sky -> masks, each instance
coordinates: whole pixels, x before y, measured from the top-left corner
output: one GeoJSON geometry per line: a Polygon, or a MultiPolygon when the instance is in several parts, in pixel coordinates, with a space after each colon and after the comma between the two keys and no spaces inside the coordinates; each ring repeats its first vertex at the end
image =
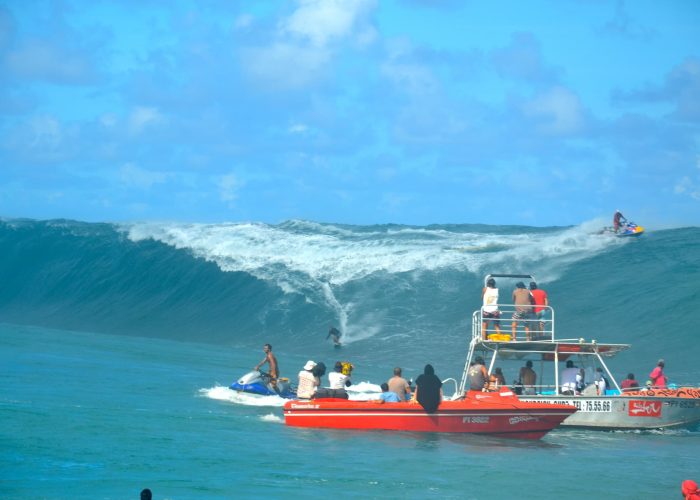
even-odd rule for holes
{"type": "Polygon", "coordinates": [[[700,225],[700,1],[532,0],[256,0],[89,0],[0,0],[0,217],[94,221],[280,222],[292,219],[351,224],[477,223],[553,226],[577,224],[621,210],[628,218],[649,228],[700,225]]]}

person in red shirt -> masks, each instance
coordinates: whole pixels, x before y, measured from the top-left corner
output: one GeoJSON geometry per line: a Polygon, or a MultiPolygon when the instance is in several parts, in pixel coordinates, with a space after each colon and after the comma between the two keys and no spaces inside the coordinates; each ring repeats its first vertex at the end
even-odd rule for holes
{"type": "Polygon", "coordinates": [[[700,500],[700,490],[697,483],[692,480],[684,480],[682,483],[682,493],[683,497],[687,500],[700,500]]]}
{"type": "Polygon", "coordinates": [[[639,385],[637,381],[636,381],[633,373],[628,373],[627,378],[622,381],[620,387],[623,391],[628,390],[636,389],[639,388],[639,385]]]}
{"type": "Polygon", "coordinates": [[[546,317],[548,309],[544,306],[548,306],[548,297],[546,291],[538,288],[537,284],[533,280],[529,286],[531,295],[533,296],[535,306],[533,311],[535,316],[539,321],[539,330],[536,336],[541,336],[544,332],[544,318],[546,317]]]}
{"type": "Polygon", "coordinates": [[[664,360],[660,359],[657,364],[657,365],[652,371],[649,376],[652,383],[652,387],[656,388],[665,389],[667,386],[667,379],[663,371],[665,364],[664,360]]]}

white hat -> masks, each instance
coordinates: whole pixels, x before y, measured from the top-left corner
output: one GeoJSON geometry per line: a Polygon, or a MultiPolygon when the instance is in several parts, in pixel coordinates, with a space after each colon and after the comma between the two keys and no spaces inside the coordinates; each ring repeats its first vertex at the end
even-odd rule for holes
{"type": "Polygon", "coordinates": [[[317,365],[314,361],[310,360],[306,362],[306,363],[304,366],[304,370],[310,371],[311,370],[317,365]]]}

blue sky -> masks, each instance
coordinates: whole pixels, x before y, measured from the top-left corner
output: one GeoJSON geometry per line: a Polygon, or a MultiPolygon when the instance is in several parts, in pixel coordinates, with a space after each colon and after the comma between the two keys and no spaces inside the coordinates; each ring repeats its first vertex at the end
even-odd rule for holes
{"type": "Polygon", "coordinates": [[[0,216],[108,221],[156,220],[277,222],[293,219],[359,224],[497,223],[544,226],[575,224],[598,217],[610,217],[617,207],[638,223],[652,227],[699,225],[700,209],[700,1],[540,1],[376,0],[220,1],[18,1],[0,1],[0,216]]]}

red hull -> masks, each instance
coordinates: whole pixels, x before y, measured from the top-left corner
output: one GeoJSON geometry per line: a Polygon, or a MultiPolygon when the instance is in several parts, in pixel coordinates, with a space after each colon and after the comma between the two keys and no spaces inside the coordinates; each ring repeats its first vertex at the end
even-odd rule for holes
{"type": "Polygon", "coordinates": [[[434,414],[427,414],[420,405],[406,402],[398,403],[380,403],[339,399],[320,399],[309,401],[289,401],[284,406],[285,423],[290,426],[344,429],[369,429],[426,432],[477,433],[529,439],[539,439],[577,410],[571,406],[521,402],[511,393],[470,393],[466,399],[458,401],[443,401],[434,414]]]}

